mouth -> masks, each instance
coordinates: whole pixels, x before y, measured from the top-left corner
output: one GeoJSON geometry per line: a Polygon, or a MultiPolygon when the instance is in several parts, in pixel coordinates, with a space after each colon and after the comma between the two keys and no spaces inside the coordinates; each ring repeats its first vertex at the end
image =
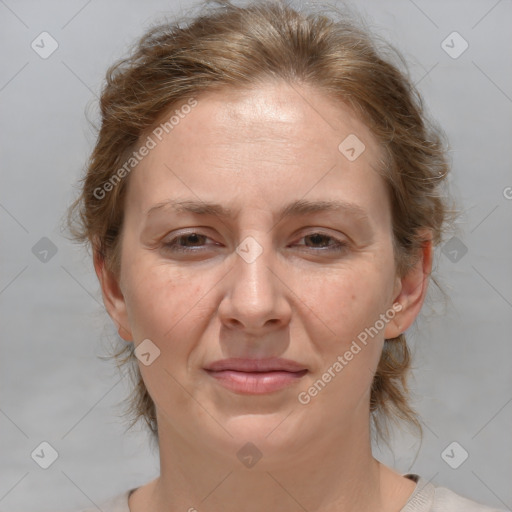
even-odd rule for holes
{"type": "Polygon", "coordinates": [[[308,372],[307,368],[293,361],[273,358],[274,359],[230,359],[218,361],[208,366],[204,371],[219,384],[235,393],[246,394],[265,394],[275,392],[297,383],[308,372]]]}

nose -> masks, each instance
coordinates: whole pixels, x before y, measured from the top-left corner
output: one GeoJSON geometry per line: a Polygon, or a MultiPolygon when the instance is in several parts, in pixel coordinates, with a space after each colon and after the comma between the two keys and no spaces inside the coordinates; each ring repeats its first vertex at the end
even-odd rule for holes
{"type": "Polygon", "coordinates": [[[261,234],[246,237],[238,247],[234,257],[234,266],[226,277],[224,295],[218,309],[218,313],[223,324],[228,327],[242,330],[246,333],[256,335],[261,334],[271,329],[277,329],[288,325],[291,317],[290,290],[281,274],[277,256],[267,235],[261,234]]]}

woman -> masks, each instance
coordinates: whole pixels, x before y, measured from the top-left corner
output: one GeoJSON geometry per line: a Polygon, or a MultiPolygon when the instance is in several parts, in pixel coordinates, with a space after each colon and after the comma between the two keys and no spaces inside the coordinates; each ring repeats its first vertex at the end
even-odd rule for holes
{"type": "Polygon", "coordinates": [[[82,194],[70,211],[71,226],[78,240],[90,242],[106,308],[125,343],[126,362],[135,364],[137,382],[133,402],[134,418],[144,417],[160,449],[160,476],[145,485],[125,492],[100,505],[104,512],[223,511],[338,512],[359,511],[485,511],[492,510],[413,474],[402,475],[373,457],[371,447],[372,428],[385,439],[387,421],[401,419],[421,429],[407,398],[409,354],[404,334],[421,309],[428,286],[434,247],[442,241],[450,209],[441,189],[449,171],[439,133],[426,121],[417,92],[396,65],[354,23],[300,12],[284,4],[257,2],[241,7],[223,1],[186,24],[162,25],[144,35],[133,55],[110,69],[101,99],[102,125],[83,183],[82,194]]]}

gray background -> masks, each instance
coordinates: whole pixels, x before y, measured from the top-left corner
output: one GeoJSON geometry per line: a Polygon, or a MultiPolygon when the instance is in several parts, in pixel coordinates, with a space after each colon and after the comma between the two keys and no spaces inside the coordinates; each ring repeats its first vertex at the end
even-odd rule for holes
{"type": "MultiPolygon", "coordinates": [[[[0,0],[1,67],[0,74],[1,175],[0,198],[1,245],[0,268],[1,338],[0,379],[0,511],[70,510],[92,505],[131,486],[143,484],[158,475],[158,459],[141,428],[125,433],[116,406],[129,392],[128,382],[117,373],[113,363],[99,359],[116,333],[102,308],[99,288],[88,254],[62,237],[60,225],[65,209],[76,193],[74,186],[95,140],[85,115],[97,119],[96,100],[107,66],[120,57],[156,16],[166,11],[179,12],[177,1],[30,1],[0,0]],[[48,31],[60,46],[48,59],[42,59],[31,47],[31,43],[42,31],[48,31]],[[58,459],[45,471],[29,455],[44,440],[58,451],[58,459]],[[54,242],[58,252],[44,263],[31,250],[43,236],[54,242]]],[[[415,472],[470,498],[502,508],[512,508],[512,371],[511,316],[512,300],[512,205],[511,194],[512,130],[512,1],[364,1],[356,3],[376,31],[395,44],[405,55],[431,113],[444,128],[450,140],[453,165],[451,188],[464,212],[458,225],[459,253],[437,250],[436,274],[450,298],[447,302],[434,287],[421,319],[407,332],[414,350],[416,371],[412,383],[416,406],[424,420],[424,444],[400,434],[392,445],[394,456],[384,447],[375,449],[379,458],[403,472],[415,472]],[[469,43],[469,48],[455,60],[444,51],[440,43],[455,30],[469,43]],[[442,451],[455,440],[470,454],[464,463],[454,470],[441,457],[442,451]],[[462,243],[468,250],[461,258],[462,243]]],[[[453,458],[462,456],[457,447],[453,458]]]]}

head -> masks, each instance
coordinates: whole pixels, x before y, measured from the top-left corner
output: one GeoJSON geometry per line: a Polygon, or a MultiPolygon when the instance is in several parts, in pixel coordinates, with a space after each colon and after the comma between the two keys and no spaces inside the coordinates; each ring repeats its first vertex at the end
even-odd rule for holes
{"type": "MultiPolygon", "coordinates": [[[[142,417],[156,439],[162,421],[184,436],[203,434],[206,419],[198,413],[198,402],[235,436],[266,434],[293,409],[294,415],[280,428],[283,439],[312,436],[327,421],[342,423],[347,416],[373,422],[381,436],[387,419],[404,420],[422,430],[408,397],[407,377],[412,363],[404,332],[421,311],[430,278],[433,248],[442,241],[449,211],[441,190],[449,169],[439,131],[427,119],[419,96],[389,47],[380,46],[352,21],[299,12],[284,4],[259,2],[242,8],[224,2],[185,25],[161,24],[144,35],[132,54],[109,69],[101,98],[101,128],[83,180],[81,194],[70,210],[70,227],[76,239],[90,244],[106,307],[122,339],[115,358],[133,371],[134,385],[128,408],[133,424],[142,417]],[[294,360],[308,370],[300,383],[271,395],[243,397],[220,387],[204,369],[216,359],[281,357],[294,360]],[[148,339],[160,354],[148,367],[136,358],[135,348],[148,339]],[[340,209],[324,208],[327,201],[344,205],[340,209]],[[206,206],[214,202],[226,211],[206,206]],[[294,202],[294,210],[281,215],[294,202]],[[173,203],[186,200],[178,209],[173,203]]],[[[222,436],[210,420],[208,427],[213,436],[222,436]]]]}

